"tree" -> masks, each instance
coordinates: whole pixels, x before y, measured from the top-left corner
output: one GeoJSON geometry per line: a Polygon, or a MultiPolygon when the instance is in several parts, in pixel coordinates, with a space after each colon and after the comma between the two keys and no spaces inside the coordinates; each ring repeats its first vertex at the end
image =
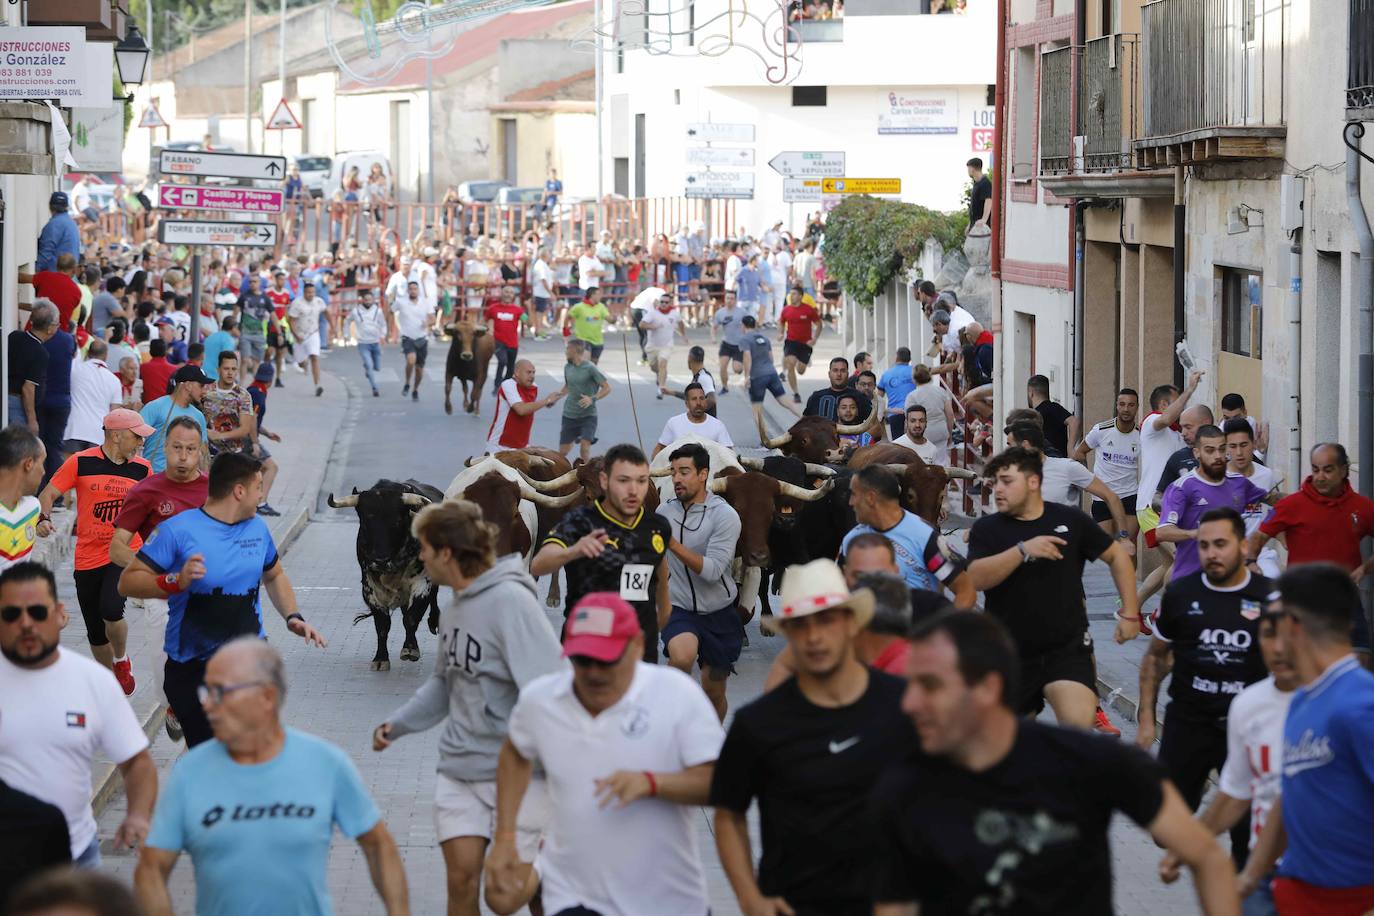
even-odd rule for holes
{"type": "Polygon", "coordinates": [[[827,215],[824,238],[824,261],[827,275],[835,278],[844,292],[860,304],[870,305],[903,266],[918,259],[927,239],[935,238],[946,251],[962,245],[968,222],[967,210],[942,213],[914,204],[862,196],[850,196],[827,215]]]}

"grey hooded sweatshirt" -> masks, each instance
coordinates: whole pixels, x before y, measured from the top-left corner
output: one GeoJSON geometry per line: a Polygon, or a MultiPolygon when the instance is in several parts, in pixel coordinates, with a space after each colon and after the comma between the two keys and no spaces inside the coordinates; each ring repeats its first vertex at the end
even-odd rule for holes
{"type": "Polygon", "coordinates": [[[738,515],[725,499],[716,494],[708,493],[703,503],[684,506],[680,499],[674,498],[661,504],[656,512],[670,523],[673,537],[684,546],[703,557],[702,573],[693,573],[675,554],[668,553],[670,604],[700,614],[712,613],[734,604],[739,591],[732,574],[732,566],[741,530],[741,522],[738,515]]]}
{"type": "Polygon", "coordinates": [[[535,583],[526,571],[522,557],[513,554],[503,557],[471,583],[440,611],[439,644],[434,672],[401,708],[389,717],[391,739],[428,729],[443,721],[445,725],[439,741],[439,773],[458,781],[494,781],[499,750],[508,730],[508,720],[521,686],[564,665],[559,641],[538,600],[535,583]]]}

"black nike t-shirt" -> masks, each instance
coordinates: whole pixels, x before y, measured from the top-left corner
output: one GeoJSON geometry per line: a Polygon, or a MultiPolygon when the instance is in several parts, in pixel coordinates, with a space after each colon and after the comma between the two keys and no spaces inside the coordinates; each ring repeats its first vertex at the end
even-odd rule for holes
{"type": "Polygon", "coordinates": [[[1002,583],[985,591],[985,608],[1009,627],[1022,658],[1038,656],[1081,640],[1088,623],[1082,582],[1085,563],[1098,559],[1114,542],[1089,516],[1076,508],[1046,501],[1041,517],[1027,522],[998,512],[979,518],[971,528],[968,556],[970,562],[1014,548],[1017,543],[1048,534],[1068,542],[1060,548],[1063,560],[1032,559],[1017,567],[1002,583]]]}
{"type": "Polygon", "coordinates": [[[1072,414],[1060,404],[1046,399],[1034,408],[1040,415],[1042,419],[1044,436],[1047,443],[1058,451],[1060,455],[1067,455],[1069,450],[1067,423],[1072,414]]]}
{"type": "Polygon", "coordinates": [[[759,866],[759,885],[765,896],[781,895],[799,912],[839,914],[872,912],[869,866],[877,852],[866,796],[885,767],[916,749],[915,729],[899,708],[906,682],[870,668],[868,688],[858,701],[843,708],[821,708],[806,700],[793,678],[736,712],[715,767],[710,796],[710,804],[743,813],[758,798],[763,848],[759,866]]]}
{"type": "Polygon", "coordinates": [[[803,416],[820,416],[836,422],[839,401],[845,397],[854,397],[858,408],[858,418],[855,423],[861,422],[871,414],[872,404],[868,397],[850,386],[838,391],[829,387],[812,392],[803,410],[803,416]]]}
{"type": "Polygon", "coordinates": [[[1113,811],[1121,811],[1142,827],[1152,823],[1162,806],[1164,773],[1157,762],[1131,745],[1094,734],[1021,720],[1010,754],[985,772],[973,773],[944,759],[915,755],[888,768],[870,796],[878,837],[871,876],[876,903],[918,903],[922,916],[978,914],[985,916],[1096,916],[1113,913],[1109,825],[1113,811]]]}
{"type": "Polygon", "coordinates": [[[1268,673],[1259,649],[1258,619],[1275,585],[1272,579],[1251,573],[1242,585],[1232,590],[1216,589],[1201,572],[1169,582],[1153,627],[1156,637],[1171,644],[1175,660],[1169,690],[1168,716],[1182,715],[1190,720],[1216,722],[1226,718],[1230,703],[1245,687],[1265,678],[1268,673]]]}
{"type": "Polygon", "coordinates": [[[569,512],[557,523],[543,542],[569,547],[596,529],[603,529],[609,535],[603,552],[595,558],[580,558],[565,565],[567,591],[564,612],[565,617],[584,595],[597,592],[615,592],[635,607],[642,621],[655,615],[659,566],[665,554],[671,534],[671,526],[663,517],[641,508],[633,526],[626,526],[606,513],[598,501],[569,512]]]}

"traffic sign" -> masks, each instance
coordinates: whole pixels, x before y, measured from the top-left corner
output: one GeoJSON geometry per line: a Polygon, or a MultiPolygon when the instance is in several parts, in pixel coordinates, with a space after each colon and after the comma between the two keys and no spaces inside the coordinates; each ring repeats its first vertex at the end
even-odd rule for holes
{"type": "Polygon", "coordinates": [[[142,128],[163,128],[167,126],[155,102],[150,102],[144,111],[140,119],[138,126],[142,128]]]}
{"type": "Polygon", "coordinates": [[[822,201],[822,180],[818,178],[784,178],[783,187],[783,199],[784,203],[817,202],[822,201]]]}
{"type": "Polygon", "coordinates": [[[826,194],[862,194],[899,195],[901,191],[901,180],[894,178],[879,179],[841,178],[823,178],[822,183],[822,192],[826,194]]]}
{"type": "Polygon", "coordinates": [[[279,180],[285,175],[286,165],[284,156],[239,154],[190,150],[172,150],[162,149],[159,158],[159,171],[163,174],[270,180],[279,180]]]}
{"type": "Polygon", "coordinates": [[[281,130],[286,129],[301,129],[301,124],[290,108],[286,100],[282,98],[265,125],[266,129],[281,130]]]}
{"type": "Polygon", "coordinates": [[[701,146],[701,147],[686,147],[686,163],[697,165],[719,165],[737,167],[752,167],[755,163],[754,158],[755,154],[753,147],[719,147],[701,146]]]}
{"type": "Polygon", "coordinates": [[[225,211],[279,213],[283,210],[284,191],[277,189],[263,189],[220,187],[206,187],[170,184],[160,184],[158,207],[174,209],[217,210],[225,211]]]}
{"type": "Polygon", "coordinates": [[[801,177],[806,176],[820,178],[836,175],[842,175],[846,170],[846,157],[844,152],[786,151],[779,154],[769,161],[769,166],[785,177],[801,177]]]}
{"type": "Polygon", "coordinates": [[[170,220],[164,219],[158,222],[158,241],[165,244],[264,247],[275,247],[278,237],[278,226],[274,223],[170,220]]]}
{"type": "Polygon", "coordinates": [[[745,171],[713,171],[689,173],[686,178],[685,196],[689,198],[705,198],[709,199],[722,198],[753,199],[754,193],[754,173],[745,171]]]}
{"type": "Polygon", "coordinates": [[[687,123],[686,135],[689,140],[709,142],[750,143],[755,142],[755,126],[751,124],[708,122],[687,123]]]}

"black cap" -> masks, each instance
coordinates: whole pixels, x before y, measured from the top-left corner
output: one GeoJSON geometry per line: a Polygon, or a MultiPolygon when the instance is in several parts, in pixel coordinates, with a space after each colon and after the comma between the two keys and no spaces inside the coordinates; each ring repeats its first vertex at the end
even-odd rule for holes
{"type": "Polygon", "coordinates": [[[187,364],[179,368],[173,377],[173,384],[179,384],[189,382],[196,382],[204,384],[213,383],[214,380],[210,378],[202,371],[200,367],[193,364],[187,364]]]}
{"type": "Polygon", "coordinates": [[[744,327],[756,327],[757,323],[755,318],[751,315],[747,315],[742,318],[742,323],[744,327]]]}

